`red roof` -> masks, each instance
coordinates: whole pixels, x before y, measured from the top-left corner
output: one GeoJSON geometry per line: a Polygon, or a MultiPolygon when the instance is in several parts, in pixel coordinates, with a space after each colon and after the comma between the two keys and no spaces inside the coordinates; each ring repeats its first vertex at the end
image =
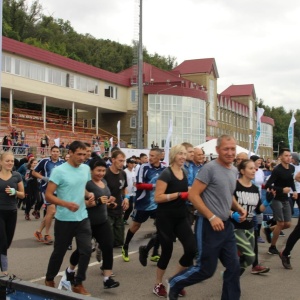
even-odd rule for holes
{"type": "Polygon", "coordinates": [[[270,125],[274,126],[275,125],[274,121],[275,120],[271,118],[266,116],[262,116],[261,118],[261,122],[264,123],[270,124],[270,125]]]}
{"type": "Polygon", "coordinates": [[[121,74],[114,73],[80,62],[76,61],[60,55],[20,42],[3,36],[3,40],[2,47],[3,51],[12,53],[31,59],[68,70],[84,75],[98,79],[106,81],[125,86],[129,86],[129,81],[126,77],[121,74]]]}
{"type": "Polygon", "coordinates": [[[214,58],[206,58],[204,59],[200,59],[186,60],[172,70],[175,71],[179,71],[181,75],[182,74],[206,73],[211,74],[209,73],[213,72],[216,78],[219,78],[218,69],[217,71],[216,63],[214,58]]]}
{"type": "Polygon", "coordinates": [[[219,95],[223,95],[222,96],[228,95],[232,97],[241,96],[253,96],[254,99],[256,99],[255,89],[254,88],[254,84],[246,84],[244,85],[232,85],[230,86],[219,95]]]}

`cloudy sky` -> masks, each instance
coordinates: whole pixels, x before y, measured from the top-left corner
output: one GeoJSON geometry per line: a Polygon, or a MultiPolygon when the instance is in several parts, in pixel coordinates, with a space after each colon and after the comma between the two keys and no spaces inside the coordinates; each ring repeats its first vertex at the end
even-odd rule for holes
{"type": "MultiPolygon", "coordinates": [[[[219,94],[231,84],[254,84],[257,98],[262,99],[267,106],[284,106],[286,111],[300,109],[300,39],[299,35],[300,23],[300,1],[296,0],[186,0],[143,0],[143,43],[149,53],[175,57],[179,65],[183,60],[202,58],[215,58],[219,74],[218,85],[219,94]]],[[[132,40],[137,37],[138,21],[137,13],[139,0],[40,0],[44,14],[70,21],[74,29],[80,33],[90,33],[96,38],[113,40],[121,43],[130,45],[132,40]]]]}

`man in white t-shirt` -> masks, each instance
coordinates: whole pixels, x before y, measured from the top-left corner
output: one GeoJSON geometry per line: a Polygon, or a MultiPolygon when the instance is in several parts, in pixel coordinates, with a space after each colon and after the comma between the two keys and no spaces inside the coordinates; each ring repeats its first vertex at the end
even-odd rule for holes
{"type": "Polygon", "coordinates": [[[129,201],[129,207],[125,212],[123,217],[124,223],[124,225],[128,225],[128,223],[127,221],[132,211],[133,207],[134,200],[136,188],[135,186],[136,184],[136,174],[134,168],[134,166],[136,162],[131,158],[130,158],[126,160],[127,168],[124,170],[126,174],[127,180],[127,188],[129,196],[130,196],[129,201]]]}

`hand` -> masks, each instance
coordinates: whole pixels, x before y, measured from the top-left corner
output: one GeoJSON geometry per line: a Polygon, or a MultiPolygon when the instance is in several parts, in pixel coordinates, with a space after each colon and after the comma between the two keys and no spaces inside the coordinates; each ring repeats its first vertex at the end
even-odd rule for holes
{"type": "Polygon", "coordinates": [[[241,222],[240,217],[241,217],[239,213],[238,212],[234,212],[231,214],[231,218],[235,221],[239,223],[241,222]]]}
{"type": "Polygon", "coordinates": [[[117,203],[113,202],[108,202],[105,204],[109,207],[107,208],[114,209],[117,207],[117,203]]]}
{"type": "Polygon", "coordinates": [[[286,187],[284,188],[283,189],[283,193],[287,194],[290,193],[291,188],[290,187],[286,187]]]}
{"type": "Polygon", "coordinates": [[[224,230],[224,224],[222,220],[220,218],[216,217],[210,221],[210,223],[214,231],[220,231],[224,230]]]}
{"type": "Polygon", "coordinates": [[[296,200],[298,199],[298,193],[297,192],[293,192],[293,194],[292,198],[296,200]]]}
{"type": "Polygon", "coordinates": [[[49,178],[48,177],[44,177],[43,175],[42,180],[45,182],[49,182],[49,178]]]}
{"type": "Polygon", "coordinates": [[[247,211],[243,208],[241,207],[238,212],[239,212],[240,216],[240,222],[242,222],[246,220],[247,216],[247,211]]]}
{"type": "Polygon", "coordinates": [[[89,201],[94,201],[95,200],[95,196],[94,193],[90,192],[90,194],[89,192],[87,197],[89,201]]]}
{"type": "Polygon", "coordinates": [[[126,198],[122,201],[122,205],[123,211],[126,211],[129,207],[129,202],[127,198],[126,198]]]}
{"type": "Polygon", "coordinates": [[[70,211],[75,212],[79,209],[79,205],[73,202],[65,202],[67,203],[65,207],[70,210],[70,211]]]}
{"type": "Polygon", "coordinates": [[[110,196],[109,199],[110,204],[111,202],[115,202],[116,200],[117,199],[113,196],[110,196]]]}
{"type": "Polygon", "coordinates": [[[108,197],[106,196],[102,196],[98,198],[99,202],[100,200],[102,204],[106,204],[108,201],[108,197]]]}
{"type": "Polygon", "coordinates": [[[15,188],[12,188],[9,186],[8,185],[6,189],[5,187],[5,192],[10,196],[15,196],[17,191],[16,190],[15,188]]]}

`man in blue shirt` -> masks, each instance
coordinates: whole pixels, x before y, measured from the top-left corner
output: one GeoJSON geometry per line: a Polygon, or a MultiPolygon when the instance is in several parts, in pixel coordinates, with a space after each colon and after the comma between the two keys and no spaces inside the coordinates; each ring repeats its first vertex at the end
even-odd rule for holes
{"type": "Polygon", "coordinates": [[[65,161],[59,158],[60,152],[58,146],[51,146],[51,157],[42,159],[39,163],[35,168],[32,173],[33,176],[41,180],[41,191],[42,197],[46,206],[46,214],[43,219],[38,230],[34,234],[38,241],[43,242],[46,244],[52,244],[53,240],[49,233],[55,212],[55,206],[47,202],[45,198],[45,193],[48,183],[50,175],[53,169],[59,166],[65,161]],[[42,231],[45,227],[45,235],[43,240],[42,231]]]}
{"type": "Polygon", "coordinates": [[[164,170],[165,166],[160,162],[161,154],[161,150],[157,148],[150,149],[149,158],[149,162],[141,165],[137,175],[136,190],[136,199],[134,209],[132,215],[133,222],[131,226],[128,230],[124,244],[122,248],[122,256],[124,261],[128,262],[129,260],[128,252],[129,244],[134,235],[139,229],[142,223],[146,222],[150,218],[155,219],[156,215],[157,204],[154,200],[154,197],[156,182],[161,172],[164,170]]]}
{"type": "Polygon", "coordinates": [[[54,278],[58,273],[71,240],[76,237],[77,249],[80,254],[77,273],[75,277],[75,272],[70,280],[72,285],[72,291],[84,295],[91,296],[85,289],[82,284],[86,277],[86,272],[90,258],[91,252],[91,240],[92,236],[90,223],[87,212],[85,202],[85,198],[94,201],[94,193],[88,193],[85,188],[87,183],[90,178],[90,169],[88,165],[83,164],[86,154],[86,146],[81,141],[75,141],[71,143],[69,151],[70,157],[68,161],[60,166],[54,169],[50,176],[45,195],[47,201],[53,205],[57,205],[57,210],[55,216],[55,226],[54,230],[55,234],[54,248],[50,258],[46,275],[45,285],[51,287],[55,287],[54,278]]]}

